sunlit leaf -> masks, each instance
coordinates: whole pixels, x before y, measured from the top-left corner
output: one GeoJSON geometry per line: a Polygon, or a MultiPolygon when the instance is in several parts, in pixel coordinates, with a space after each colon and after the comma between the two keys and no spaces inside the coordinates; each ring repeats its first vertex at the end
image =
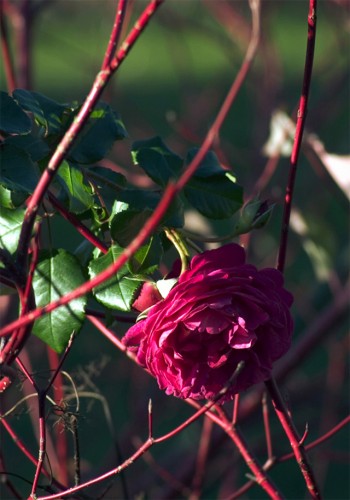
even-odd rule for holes
{"type": "MultiPolygon", "coordinates": [[[[85,278],[79,262],[75,257],[63,249],[59,249],[51,252],[45,251],[41,252],[38,264],[34,275],[33,286],[35,295],[36,305],[40,307],[44,306],[62,297],[76,288],[84,282],[85,278]]],[[[87,301],[86,297],[81,297],[72,301],[68,305],[59,308],[37,320],[34,324],[33,333],[57,352],[62,352],[66,347],[73,331],[78,332],[82,325],[85,316],[84,309],[87,301]]]]}
{"type": "MultiPolygon", "coordinates": [[[[142,280],[132,275],[125,264],[117,273],[116,276],[108,280],[103,284],[92,291],[97,300],[107,307],[112,309],[116,309],[124,311],[130,311],[137,291],[142,284],[142,280]]],[[[122,252],[123,249],[115,245],[110,248],[108,253],[90,262],[89,267],[89,272],[91,279],[116,261],[122,252]]]]}
{"type": "Polygon", "coordinates": [[[82,171],[78,168],[66,161],[63,161],[58,172],[57,177],[68,196],[69,202],[69,209],[74,213],[82,213],[92,206],[94,201],[91,187],[84,182],[84,177],[82,171]]]}
{"type": "Polygon", "coordinates": [[[158,235],[154,235],[156,236],[151,237],[147,243],[139,248],[134,255],[130,258],[128,262],[128,266],[131,272],[135,274],[150,274],[158,268],[161,257],[163,252],[161,243],[158,235]]]}
{"type": "Polygon", "coordinates": [[[138,233],[152,213],[152,209],[146,208],[142,210],[135,208],[124,202],[116,201],[113,206],[109,224],[113,240],[123,247],[127,246],[138,233]]]}
{"type": "Polygon", "coordinates": [[[17,246],[20,233],[23,221],[25,210],[19,208],[15,210],[10,210],[3,207],[0,211],[0,247],[6,250],[11,253],[15,252],[17,246]]]}

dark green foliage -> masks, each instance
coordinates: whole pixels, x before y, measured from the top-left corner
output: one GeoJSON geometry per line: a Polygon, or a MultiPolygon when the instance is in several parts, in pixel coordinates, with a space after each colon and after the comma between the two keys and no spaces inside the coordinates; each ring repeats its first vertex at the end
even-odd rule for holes
{"type": "Polygon", "coordinates": [[[5,93],[6,92],[0,91],[0,131],[7,134],[26,134],[30,132],[31,128],[31,121],[27,115],[16,102],[12,97],[5,93]]]}
{"type": "MultiPolygon", "coordinates": [[[[36,305],[43,306],[67,294],[86,280],[84,266],[88,266],[88,273],[92,279],[116,261],[124,249],[140,232],[157,207],[169,182],[178,180],[197,153],[196,149],[190,150],[185,159],[172,152],[159,136],[132,144],[131,158],[154,182],[153,189],[142,189],[128,184],[126,178],[117,172],[96,163],[103,159],[116,141],[125,138],[127,134],[119,115],[104,103],[99,103],[84,126],[60,167],[50,186],[50,193],[58,199],[64,208],[57,212],[47,198],[37,219],[50,225],[52,219],[62,215],[78,217],[86,227],[100,238],[109,250],[104,256],[83,238],[76,252],[80,261],[64,249],[51,248],[41,251],[33,282],[36,305]]],[[[60,104],[38,93],[17,89],[12,96],[1,93],[1,105],[6,114],[0,122],[4,139],[0,146],[1,157],[0,202],[2,206],[0,221],[1,247],[10,254],[15,254],[25,211],[25,202],[32,193],[56,148],[71,123],[75,120],[80,108],[77,103],[60,104]]],[[[169,248],[163,232],[170,228],[180,231],[184,224],[184,212],[188,205],[210,219],[230,219],[242,206],[243,194],[232,173],[222,168],[215,153],[209,152],[183,191],[172,203],[153,235],[119,271],[113,278],[93,290],[93,298],[108,309],[130,311],[136,295],[142,283],[158,271],[162,256],[169,248]]],[[[60,353],[66,346],[73,330],[78,332],[84,319],[85,298],[73,301],[67,306],[59,308],[35,322],[33,332],[60,353]]]]}

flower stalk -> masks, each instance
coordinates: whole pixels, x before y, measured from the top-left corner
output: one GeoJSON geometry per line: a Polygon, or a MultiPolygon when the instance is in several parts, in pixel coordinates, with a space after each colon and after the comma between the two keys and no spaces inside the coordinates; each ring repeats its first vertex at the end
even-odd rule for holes
{"type": "Polygon", "coordinates": [[[179,254],[181,262],[181,275],[188,269],[190,255],[185,243],[179,232],[171,228],[169,228],[164,230],[167,237],[173,244],[179,254]]]}

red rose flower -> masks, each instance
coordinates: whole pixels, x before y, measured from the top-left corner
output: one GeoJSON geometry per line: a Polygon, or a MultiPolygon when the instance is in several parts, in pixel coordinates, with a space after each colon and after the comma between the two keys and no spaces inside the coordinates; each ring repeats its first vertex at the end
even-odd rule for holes
{"type": "Polygon", "coordinates": [[[182,398],[209,399],[216,395],[231,377],[240,361],[245,361],[243,370],[221,400],[232,399],[233,395],[270,377],[273,362],[280,358],[290,347],[293,324],[289,309],[293,300],[292,295],[283,288],[283,275],[278,271],[270,268],[258,270],[253,266],[245,263],[245,253],[243,248],[236,244],[229,244],[218,249],[205,252],[191,259],[190,268],[180,276],[178,282],[165,298],[150,308],[147,318],[136,323],[125,335],[123,341],[128,348],[137,353],[137,361],[155,376],[161,389],[165,389],[167,394],[182,398]]]}

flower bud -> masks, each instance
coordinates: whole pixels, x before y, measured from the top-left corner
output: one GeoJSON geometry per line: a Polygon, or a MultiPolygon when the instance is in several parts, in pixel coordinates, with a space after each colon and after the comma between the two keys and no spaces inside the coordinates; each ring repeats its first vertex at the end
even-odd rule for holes
{"type": "Polygon", "coordinates": [[[253,229],[258,229],[264,226],[268,221],[274,205],[270,206],[267,201],[261,201],[257,199],[253,199],[244,205],[239,219],[235,227],[235,234],[243,234],[248,232],[253,229]]]}
{"type": "Polygon", "coordinates": [[[132,307],[138,311],[141,312],[149,308],[161,300],[162,300],[162,296],[159,292],[157,287],[155,283],[151,282],[145,282],[142,286],[140,290],[139,294],[137,298],[133,303],[132,307]]]}

